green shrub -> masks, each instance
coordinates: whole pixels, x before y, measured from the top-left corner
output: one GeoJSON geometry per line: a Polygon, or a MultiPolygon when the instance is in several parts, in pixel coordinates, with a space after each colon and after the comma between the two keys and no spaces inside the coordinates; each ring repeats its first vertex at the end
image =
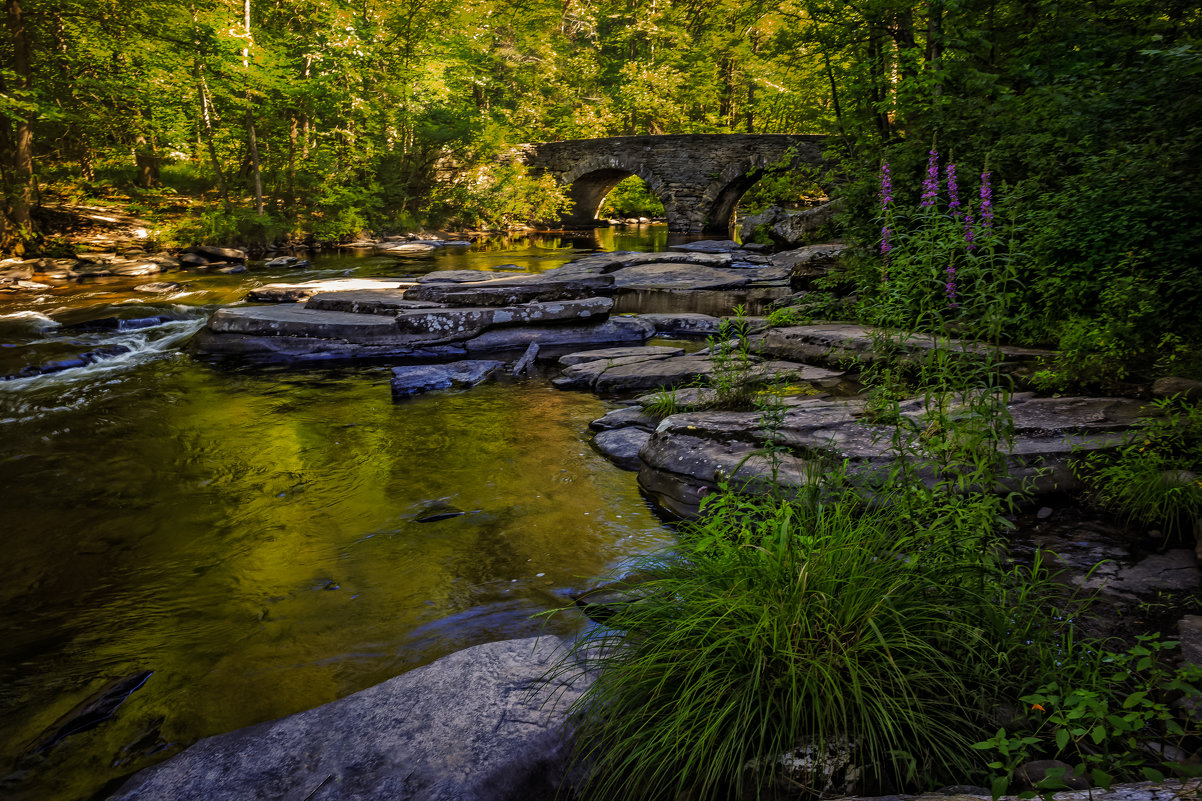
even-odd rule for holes
{"type": "Polygon", "coordinates": [[[1202,406],[1175,399],[1165,399],[1152,404],[1159,414],[1141,421],[1118,452],[1095,451],[1074,462],[1075,471],[1085,482],[1095,500],[1128,522],[1158,528],[1168,537],[1191,535],[1196,522],[1202,514],[1202,406]]]}
{"type": "Polygon", "coordinates": [[[580,753],[588,770],[585,795],[596,798],[722,798],[766,795],[773,785],[788,785],[794,797],[821,794],[835,781],[825,757],[784,770],[779,760],[783,755],[848,753],[857,775],[857,791],[894,790],[960,782],[983,768],[983,758],[972,747],[988,729],[992,707],[1022,680],[1047,676],[1038,656],[1064,650],[1030,644],[1059,639],[1048,601],[1055,595],[1044,573],[1003,572],[985,553],[980,531],[965,530],[954,510],[928,509],[923,527],[896,510],[914,507],[911,499],[891,496],[870,508],[848,495],[825,502],[818,493],[796,501],[744,498],[725,493],[706,504],[708,516],[684,532],[679,550],[638,567],[653,578],[640,589],[641,600],[618,610],[606,629],[591,630],[576,647],[577,657],[603,670],[576,708],[580,753]]]}
{"type": "Polygon", "coordinates": [[[1173,697],[1202,698],[1202,667],[1187,663],[1175,670],[1166,663],[1166,652],[1176,646],[1176,642],[1161,642],[1156,635],[1142,635],[1135,646],[1123,653],[1099,652],[1091,661],[1089,674],[1077,683],[1062,681],[1049,683],[1021,698],[1026,712],[1013,726],[1000,728],[994,736],[972,746],[991,755],[992,789],[995,798],[1011,790],[1017,767],[1036,759],[1057,759],[1071,766],[1057,774],[1050,772],[1036,789],[1044,792],[1067,788],[1068,778],[1085,778],[1093,786],[1108,787],[1116,781],[1164,781],[1167,775],[1202,776],[1202,764],[1182,762],[1202,737],[1202,725],[1172,711],[1173,697]]]}

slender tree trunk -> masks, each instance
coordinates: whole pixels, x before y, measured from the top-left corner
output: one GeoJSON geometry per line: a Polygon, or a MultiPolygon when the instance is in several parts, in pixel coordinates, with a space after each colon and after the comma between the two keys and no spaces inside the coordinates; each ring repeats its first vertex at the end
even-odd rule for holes
{"type": "Polygon", "coordinates": [[[246,118],[247,140],[251,163],[252,183],[257,215],[263,215],[264,209],[261,175],[257,142],[254,124],[252,96],[249,85],[249,49],[251,25],[250,0],[244,0],[244,31],[247,38],[246,46],[243,50],[244,70],[246,71],[248,83],[246,99],[247,105],[246,118]]]}
{"type": "MultiPolygon", "coordinates": [[[[12,126],[11,141],[12,171],[13,177],[9,200],[9,219],[16,226],[31,230],[32,224],[30,213],[32,202],[33,170],[33,130],[31,117],[27,114],[21,114],[12,126]]],[[[20,0],[7,0],[7,22],[13,49],[12,66],[16,78],[18,90],[29,90],[31,82],[31,59],[29,42],[20,0]]]]}
{"type": "Polygon", "coordinates": [[[135,139],[135,162],[137,170],[137,185],[144,188],[150,188],[160,183],[160,169],[159,164],[160,160],[153,143],[153,139],[148,139],[145,134],[139,133],[135,139]]]}

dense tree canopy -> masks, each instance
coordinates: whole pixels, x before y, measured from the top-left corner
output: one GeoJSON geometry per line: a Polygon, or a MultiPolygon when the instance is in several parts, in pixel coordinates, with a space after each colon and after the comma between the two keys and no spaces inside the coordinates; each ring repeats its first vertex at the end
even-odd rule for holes
{"type": "Polygon", "coordinates": [[[883,161],[891,164],[900,200],[916,198],[928,150],[960,163],[966,193],[976,191],[976,176],[989,170],[1026,262],[1022,282],[1029,313],[1008,332],[1013,338],[1090,337],[1098,332],[1071,320],[1129,321],[1145,340],[1197,327],[1197,247],[1202,235],[1202,9],[1183,0],[1095,3],[1082,0],[610,0],[87,0],[6,0],[0,124],[6,248],[37,246],[37,219],[29,214],[47,187],[88,197],[116,185],[146,195],[174,191],[206,199],[195,208],[193,236],[267,239],[298,232],[328,237],[422,224],[497,225],[555,215],[557,193],[501,157],[513,143],[609,135],[702,132],[825,133],[844,162],[848,236],[867,253],[878,245],[877,176],[883,161]]]}

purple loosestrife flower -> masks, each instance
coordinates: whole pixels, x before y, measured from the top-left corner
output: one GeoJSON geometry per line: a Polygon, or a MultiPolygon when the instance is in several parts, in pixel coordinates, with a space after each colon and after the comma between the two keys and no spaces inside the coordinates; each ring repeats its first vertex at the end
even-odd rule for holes
{"type": "Polygon", "coordinates": [[[890,167],[888,162],[882,163],[880,182],[881,187],[879,196],[881,201],[881,207],[883,211],[887,211],[889,206],[893,200],[891,178],[890,167]]]}
{"type": "Polygon", "coordinates": [[[958,189],[956,177],[956,168],[954,163],[949,163],[945,169],[945,175],[949,199],[948,208],[955,219],[959,221],[961,214],[961,204],[958,195],[958,189]]]}
{"type": "Polygon", "coordinates": [[[929,155],[926,177],[923,184],[923,192],[920,204],[920,207],[925,208],[933,207],[937,198],[939,186],[938,169],[938,153],[934,150],[930,150],[929,155]]]}
{"type": "Polygon", "coordinates": [[[981,221],[983,233],[983,238],[987,238],[991,232],[994,218],[992,199],[992,190],[990,182],[991,173],[987,171],[981,174],[980,205],[981,221]]]}
{"type": "Polygon", "coordinates": [[[954,265],[949,265],[946,271],[947,281],[945,287],[945,294],[950,307],[955,308],[959,305],[956,300],[957,296],[956,288],[956,271],[954,265]]]}
{"type": "Polygon", "coordinates": [[[970,206],[965,208],[964,229],[964,236],[967,250],[971,251],[975,249],[975,236],[973,228],[974,220],[971,208],[970,206]]]}

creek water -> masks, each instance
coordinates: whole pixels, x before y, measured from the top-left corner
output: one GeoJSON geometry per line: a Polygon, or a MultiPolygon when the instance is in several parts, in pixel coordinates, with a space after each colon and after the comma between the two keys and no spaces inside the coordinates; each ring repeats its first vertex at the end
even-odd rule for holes
{"type": "Polygon", "coordinates": [[[191,272],[70,284],[34,295],[0,296],[0,377],[86,352],[102,354],[90,364],[0,383],[0,797],[24,801],[102,798],[127,776],[200,738],[306,709],[353,692],[472,644],[545,632],[564,634],[584,624],[574,613],[538,618],[632,556],[671,543],[671,533],[639,493],[633,475],[617,469],[590,448],[586,424],[611,407],[591,395],[556,391],[539,379],[392,402],[387,366],[329,366],[304,370],[220,367],[190,358],[185,343],[217,307],[238,302],[254,284],[344,276],[393,276],[442,269],[550,269],[587,250],[663,250],[667,231],[653,226],[630,236],[605,229],[583,239],[545,237],[490,241],[414,259],[325,255],[307,269],[222,276],[191,272]],[[93,695],[92,723],[128,693],[109,720],[64,736],[93,695]],[[113,318],[162,318],[141,329],[95,323],[113,318]],[[133,288],[152,280],[181,286],[153,294],[133,288]]]}

